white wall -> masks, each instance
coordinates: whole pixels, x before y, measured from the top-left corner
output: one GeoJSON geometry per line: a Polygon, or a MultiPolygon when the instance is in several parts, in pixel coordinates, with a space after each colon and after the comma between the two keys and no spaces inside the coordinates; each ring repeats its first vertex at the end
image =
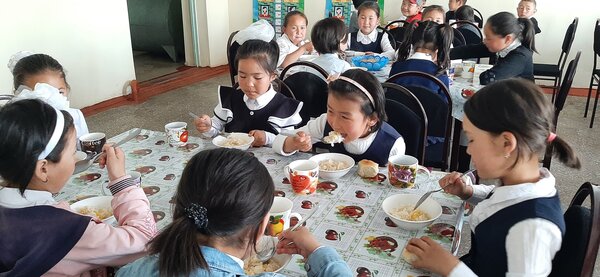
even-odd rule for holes
{"type": "Polygon", "coordinates": [[[59,61],[67,71],[67,79],[72,88],[71,106],[78,108],[92,105],[108,99],[123,95],[124,86],[135,77],[126,0],[90,1],[64,0],[41,1],[37,0],[21,0],[17,1],[2,1],[0,5],[0,61],[0,93],[12,93],[12,75],[5,66],[11,55],[20,50],[28,50],[33,52],[49,54],[59,61]]]}

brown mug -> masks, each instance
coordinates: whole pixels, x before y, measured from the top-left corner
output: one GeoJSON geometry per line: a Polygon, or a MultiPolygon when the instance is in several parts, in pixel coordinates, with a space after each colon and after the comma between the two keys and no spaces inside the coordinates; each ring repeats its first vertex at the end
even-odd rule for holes
{"type": "Polygon", "coordinates": [[[79,138],[81,149],[83,151],[89,155],[94,155],[101,152],[103,147],[106,142],[106,135],[103,133],[90,133],[84,135],[80,137],[79,138]]]}

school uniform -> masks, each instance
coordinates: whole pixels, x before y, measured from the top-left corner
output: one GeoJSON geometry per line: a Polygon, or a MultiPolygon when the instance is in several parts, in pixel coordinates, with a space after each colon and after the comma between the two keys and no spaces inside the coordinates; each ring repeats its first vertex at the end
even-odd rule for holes
{"type": "Polygon", "coordinates": [[[551,272],[553,259],[560,248],[565,229],[565,225],[559,199],[557,193],[554,176],[545,168],[540,168],[540,181],[500,187],[480,185],[473,185],[473,195],[468,201],[476,206],[470,218],[470,226],[472,234],[472,245],[469,253],[461,258],[461,262],[450,272],[449,277],[468,276],[546,276],[551,272]]]}
{"type": "Polygon", "coordinates": [[[247,97],[241,90],[225,86],[219,86],[218,93],[219,102],[214,111],[214,115],[212,118],[213,127],[209,131],[201,134],[205,136],[214,137],[222,130],[226,132],[238,132],[247,133],[253,130],[263,130],[266,134],[266,145],[271,145],[276,135],[282,129],[292,129],[302,121],[302,119],[299,113],[303,105],[302,102],[289,98],[275,91],[272,86],[263,94],[254,100],[247,97]]]}
{"type": "Polygon", "coordinates": [[[301,41],[299,46],[295,45],[284,32],[276,41],[279,47],[279,57],[277,66],[280,67],[283,62],[288,54],[292,53],[298,50],[300,45],[301,46],[305,44],[305,41],[301,41]]]}
{"type": "Polygon", "coordinates": [[[390,60],[394,58],[395,54],[395,51],[390,42],[389,37],[386,33],[380,32],[379,33],[375,27],[371,33],[364,35],[360,30],[356,32],[349,33],[348,45],[348,49],[356,51],[365,52],[371,52],[375,53],[380,54],[389,58],[390,60]]]}
{"type": "MultiPolygon", "coordinates": [[[[390,71],[390,77],[398,73],[409,71],[417,71],[427,73],[436,76],[448,89],[449,85],[449,78],[445,73],[438,76],[438,66],[432,61],[432,56],[424,53],[416,52],[407,59],[408,60],[394,62],[390,71]]],[[[400,85],[405,86],[421,86],[427,88],[439,96],[447,102],[446,96],[437,84],[427,79],[415,77],[398,78],[395,82],[400,85]]]]}
{"type": "Polygon", "coordinates": [[[311,61],[312,63],[316,64],[321,67],[329,74],[340,74],[347,70],[351,68],[350,64],[344,60],[340,59],[337,53],[328,53],[326,54],[321,54],[316,58],[311,61]]]}
{"type": "MultiPolygon", "coordinates": [[[[406,147],[403,139],[394,128],[384,121],[379,130],[370,134],[363,138],[359,138],[351,142],[345,142],[332,145],[319,144],[319,146],[330,150],[330,152],[343,153],[354,158],[357,162],[362,159],[367,159],[375,161],[381,166],[386,166],[389,156],[401,154],[405,153],[406,147]]],[[[312,137],[321,139],[328,134],[332,130],[331,126],[327,123],[327,114],[323,114],[317,118],[309,121],[307,125],[295,130],[295,132],[302,131],[312,137]]],[[[273,150],[277,153],[286,156],[294,154],[295,152],[289,153],[283,152],[283,146],[286,136],[278,135],[273,144],[273,150]]]]}

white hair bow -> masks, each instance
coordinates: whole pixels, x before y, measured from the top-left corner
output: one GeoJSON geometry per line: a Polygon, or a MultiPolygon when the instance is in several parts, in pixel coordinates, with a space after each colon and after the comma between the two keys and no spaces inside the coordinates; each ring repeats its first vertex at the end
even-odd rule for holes
{"type": "Polygon", "coordinates": [[[28,51],[19,51],[11,56],[8,62],[7,66],[11,73],[12,74],[13,74],[15,66],[21,59],[35,54],[35,53],[28,51]]]}
{"type": "Polygon", "coordinates": [[[70,104],[66,96],[62,95],[58,89],[48,84],[44,83],[37,83],[34,89],[24,86],[20,86],[15,93],[17,95],[10,101],[13,102],[26,99],[39,99],[45,102],[55,108],[59,110],[64,110],[68,109],[70,104]]]}

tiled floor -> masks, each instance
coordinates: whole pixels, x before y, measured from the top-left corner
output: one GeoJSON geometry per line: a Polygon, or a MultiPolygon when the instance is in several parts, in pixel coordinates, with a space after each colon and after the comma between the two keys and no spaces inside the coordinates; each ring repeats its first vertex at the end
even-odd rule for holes
{"type": "Polygon", "coordinates": [[[155,54],[147,52],[139,51],[134,51],[134,63],[136,78],[139,82],[144,81],[177,71],[177,68],[183,65],[183,61],[178,62],[174,62],[166,53],[160,54],[155,54]]]}

